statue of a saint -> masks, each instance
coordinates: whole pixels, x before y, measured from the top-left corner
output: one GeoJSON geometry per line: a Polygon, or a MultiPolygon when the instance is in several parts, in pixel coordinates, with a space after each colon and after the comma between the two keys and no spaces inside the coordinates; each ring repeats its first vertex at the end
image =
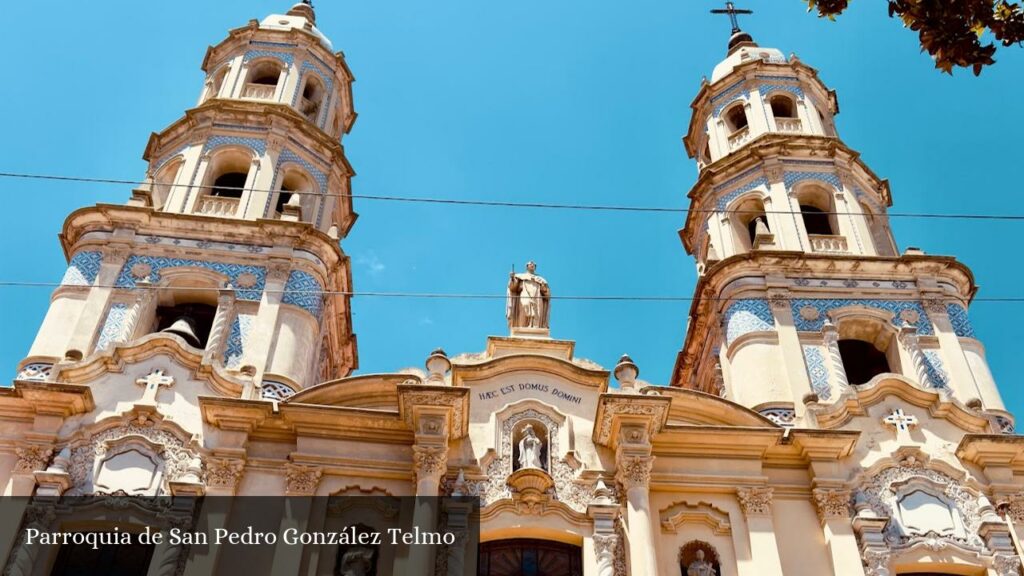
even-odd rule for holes
{"type": "Polygon", "coordinates": [[[541,461],[541,452],[543,445],[543,441],[537,437],[533,429],[532,425],[528,424],[523,428],[523,436],[519,443],[519,469],[533,468],[540,469],[544,468],[541,461]]]}
{"type": "Polygon", "coordinates": [[[705,554],[703,550],[698,549],[696,552],[696,558],[687,568],[687,576],[717,576],[716,572],[712,564],[705,560],[705,554]]]}
{"type": "Polygon", "coordinates": [[[527,272],[519,273],[511,272],[507,292],[506,314],[510,328],[537,328],[542,329],[549,328],[549,315],[550,293],[548,283],[543,277],[536,275],[536,263],[531,261],[526,264],[527,272]]]}
{"type": "Polygon", "coordinates": [[[375,553],[374,549],[363,547],[355,547],[344,551],[336,569],[336,573],[340,576],[369,576],[373,568],[373,564],[375,553]]]}

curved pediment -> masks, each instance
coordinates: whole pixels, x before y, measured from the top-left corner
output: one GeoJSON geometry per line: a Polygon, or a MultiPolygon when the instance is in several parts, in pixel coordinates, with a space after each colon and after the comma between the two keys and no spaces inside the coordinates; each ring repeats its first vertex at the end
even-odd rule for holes
{"type": "Polygon", "coordinates": [[[594,389],[599,393],[607,390],[609,371],[585,366],[579,361],[574,361],[537,353],[521,353],[496,357],[474,363],[454,364],[452,374],[452,384],[458,386],[472,386],[476,382],[513,372],[525,371],[546,373],[594,389]]]}
{"type": "Polygon", "coordinates": [[[965,406],[955,399],[942,393],[939,389],[924,389],[902,375],[887,373],[878,375],[866,384],[850,388],[844,392],[836,402],[831,404],[811,403],[807,405],[808,412],[816,419],[819,426],[824,429],[837,429],[847,424],[857,417],[867,416],[869,407],[882,403],[889,396],[896,397],[911,405],[926,409],[933,418],[946,419],[962,430],[973,433],[989,432],[991,425],[990,420],[980,413],[965,406]]]}
{"type": "Polygon", "coordinates": [[[760,414],[733,402],[707,393],[687,389],[660,387],[653,387],[646,390],[657,390],[661,395],[670,397],[672,401],[668,417],[668,425],[703,425],[777,428],[778,425],[760,414]]]}
{"type": "Polygon", "coordinates": [[[344,378],[326,382],[299,392],[284,402],[298,404],[381,409],[397,409],[399,402],[398,385],[410,382],[420,384],[420,378],[410,374],[370,374],[344,378]]]}

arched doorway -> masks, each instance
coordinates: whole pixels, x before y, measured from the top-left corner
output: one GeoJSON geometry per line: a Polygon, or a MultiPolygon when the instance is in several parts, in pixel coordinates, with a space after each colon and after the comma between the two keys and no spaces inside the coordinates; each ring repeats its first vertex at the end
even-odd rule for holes
{"type": "Polygon", "coordinates": [[[582,551],[579,546],[544,540],[522,539],[515,539],[481,543],[478,564],[478,576],[582,576],[582,551]]]}

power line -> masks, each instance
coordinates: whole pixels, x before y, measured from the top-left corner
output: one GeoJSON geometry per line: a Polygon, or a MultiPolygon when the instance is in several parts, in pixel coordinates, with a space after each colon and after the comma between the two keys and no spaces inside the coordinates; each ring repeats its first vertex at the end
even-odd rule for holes
{"type": "MultiPolygon", "coordinates": [[[[644,206],[601,205],[507,201],[380,195],[306,192],[302,191],[286,191],[291,194],[321,197],[334,197],[365,200],[431,204],[514,208],[622,212],[687,214],[691,212],[710,214],[726,211],[714,209],[682,208],[644,206]]],[[[4,172],[0,172],[1,178],[44,180],[48,181],[128,185],[136,186],[149,184],[171,188],[192,188],[275,193],[281,190],[274,190],[212,185],[163,183],[132,180],[4,172]]],[[[883,216],[898,218],[998,221],[1024,221],[1024,214],[956,214],[905,212],[885,212],[883,216]]],[[[760,214],[801,215],[801,211],[783,210],[728,210],[734,214],[760,214]]],[[[860,212],[831,211],[820,214],[843,216],[874,216],[868,213],[860,212]]]]}
{"type": "MultiPolygon", "coordinates": [[[[303,295],[428,299],[476,300],[505,300],[508,294],[408,292],[370,291],[351,291],[266,289],[232,287],[228,289],[238,292],[255,292],[288,295],[303,295]]],[[[603,296],[587,295],[552,295],[549,299],[568,301],[601,301],[664,302],[723,301],[734,300],[730,297],[658,296],[610,295],[603,296]]],[[[0,287],[36,287],[55,288],[60,287],[117,289],[130,291],[147,290],[161,290],[211,292],[217,289],[191,286],[173,287],[165,287],[153,285],[137,284],[133,287],[91,284],[87,285],[69,284],[53,282],[0,281],[0,287]]],[[[1024,296],[1019,297],[976,297],[971,302],[1024,303],[1024,296]]],[[[896,298],[894,300],[918,300],[915,298],[896,298]]]]}

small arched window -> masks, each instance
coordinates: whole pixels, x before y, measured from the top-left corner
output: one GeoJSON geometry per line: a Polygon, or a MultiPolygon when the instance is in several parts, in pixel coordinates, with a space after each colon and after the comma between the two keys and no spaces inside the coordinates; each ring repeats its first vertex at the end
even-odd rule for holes
{"type": "Polygon", "coordinates": [[[264,60],[253,65],[249,72],[246,84],[243,93],[243,97],[268,100],[273,98],[276,93],[277,86],[281,78],[283,69],[277,61],[271,60],[264,60]]]}
{"type": "Polygon", "coordinates": [[[863,385],[879,374],[892,372],[886,353],[879,349],[872,343],[857,339],[840,339],[838,345],[848,381],[851,385],[863,385]]]}
{"type": "Polygon", "coordinates": [[[174,190],[174,185],[181,169],[184,163],[183,159],[179,157],[166,162],[162,168],[157,173],[153,180],[152,202],[155,209],[161,209],[165,204],[169,196],[174,190]]]}
{"type": "Polygon", "coordinates": [[[831,193],[823,188],[816,186],[810,186],[800,191],[797,196],[802,218],[808,236],[832,236],[837,234],[837,223],[835,218],[831,193]]]}
{"type": "Polygon", "coordinates": [[[301,209],[306,196],[314,192],[314,188],[310,179],[306,174],[296,169],[285,171],[275,205],[275,216],[279,218],[286,214],[290,215],[296,220],[302,220],[301,209]]]}
{"type": "Polygon", "coordinates": [[[737,228],[736,232],[739,237],[740,243],[748,249],[760,249],[775,242],[769,226],[763,202],[760,198],[748,198],[734,208],[734,220],[737,228]]]}
{"type": "Polygon", "coordinates": [[[247,179],[247,174],[242,172],[229,171],[216,177],[212,185],[211,196],[226,198],[240,198],[247,179]]]}
{"type": "Polygon", "coordinates": [[[209,162],[203,184],[203,192],[199,197],[195,211],[200,214],[231,217],[235,215],[239,206],[239,200],[243,194],[253,162],[252,152],[245,150],[232,148],[218,151],[209,162]]]}
{"type": "Polygon", "coordinates": [[[796,118],[796,114],[795,105],[793,99],[786,95],[778,94],[770,97],[770,104],[774,118],[784,118],[789,119],[796,118]]]}
{"type": "Polygon", "coordinates": [[[732,107],[727,111],[725,116],[727,125],[731,133],[734,133],[747,128],[749,124],[744,105],[741,103],[732,107]]]}
{"type": "Polygon", "coordinates": [[[217,289],[213,287],[214,280],[191,272],[176,270],[166,270],[165,275],[174,277],[171,281],[173,285],[159,291],[155,313],[151,320],[149,332],[173,334],[181,338],[193,348],[206,349],[217,306],[217,289]]]}
{"type": "Polygon", "coordinates": [[[208,86],[208,89],[204,101],[206,101],[210,99],[219,97],[220,93],[229,70],[229,66],[225,65],[214,75],[208,86]]]}
{"type": "Polygon", "coordinates": [[[324,96],[324,90],[323,85],[315,75],[308,75],[304,86],[300,103],[300,112],[308,118],[311,122],[316,123],[318,120],[324,96]]]}

